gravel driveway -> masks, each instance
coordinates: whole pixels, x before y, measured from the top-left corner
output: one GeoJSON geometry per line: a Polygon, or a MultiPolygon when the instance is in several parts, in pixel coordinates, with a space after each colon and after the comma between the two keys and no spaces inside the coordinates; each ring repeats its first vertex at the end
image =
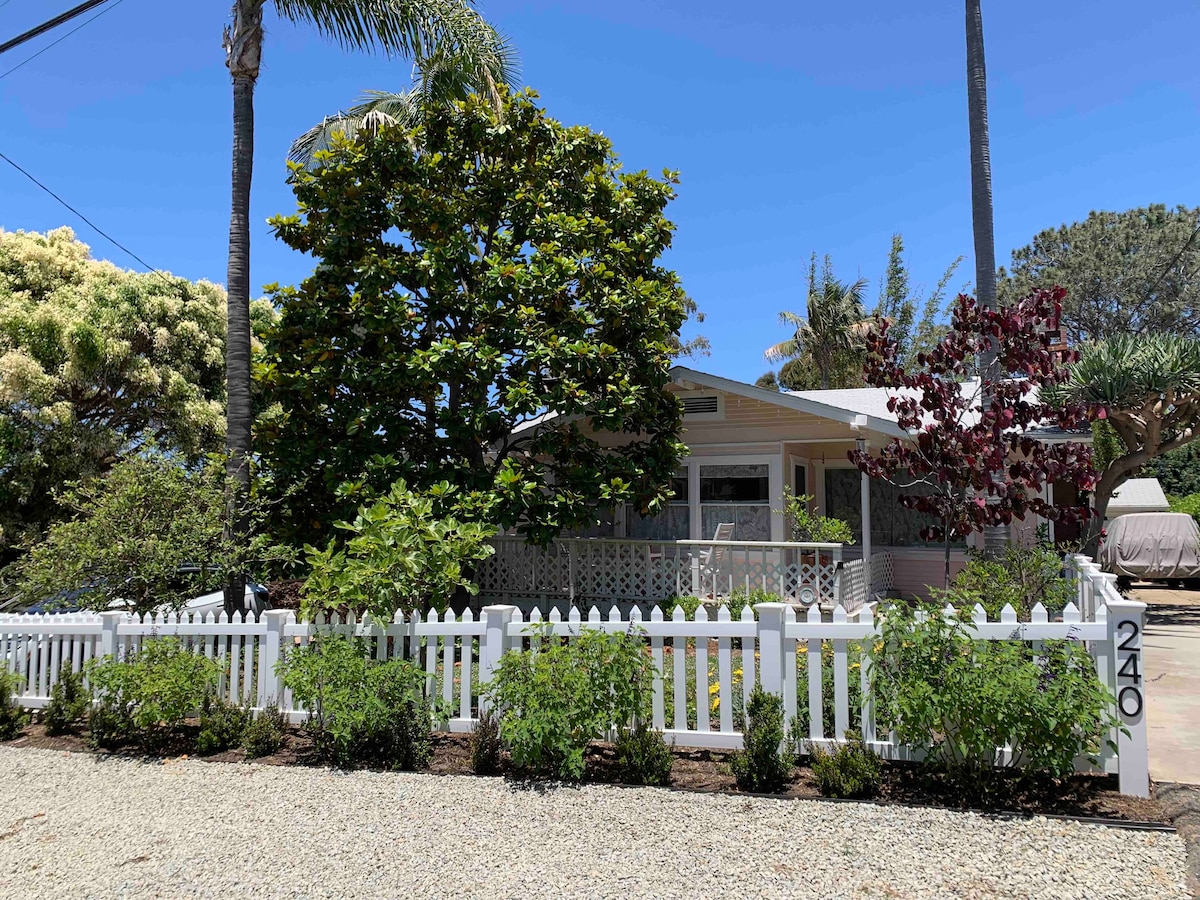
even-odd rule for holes
{"type": "Polygon", "coordinates": [[[1184,898],[1184,848],[1178,837],[1042,820],[1007,822],[950,812],[613,788],[518,789],[499,779],[371,773],[338,774],[323,770],[177,760],[151,764],[39,750],[0,748],[0,897],[337,897],[739,897],[1184,898]]]}

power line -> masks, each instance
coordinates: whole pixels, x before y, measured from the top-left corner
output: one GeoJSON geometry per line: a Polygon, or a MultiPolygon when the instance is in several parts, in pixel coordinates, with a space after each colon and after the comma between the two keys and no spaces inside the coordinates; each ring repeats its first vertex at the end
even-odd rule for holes
{"type": "Polygon", "coordinates": [[[54,17],[0,45],[0,54],[16,47],[79,16],[104,3],[109,0],[86,0],[84,2],[66,12],[54,17]]]}
{"type": "Polygon", "coordinates": [[[74,214],[99,234],[139,263],[150,272],[159,274],[166,278],[171,278],[165,272],[151,265],[104,231],[82,213],[64,200],[27,171],[7,156],[0,152],[0,158],[26,177],[38,187],[52,197],[60,204],[74,214]]]}
{"type": "MultiPolygon", "coordinates": [[[[0,74],[0,79],[3,79],[44,53],[120,4],[124,0],[114,0],[111,5],[102,9],[94,16],[84,21],[58,38],[37,51],[18,64],[0,74]]],[[[1,7],[11,0],[4,0],[4,3],[0,3],[1,7]]],[[[15,45],[10,41],[5,48],[15,45]]],[[[88,8],[93,8],[94,3],[88,8]]]]}

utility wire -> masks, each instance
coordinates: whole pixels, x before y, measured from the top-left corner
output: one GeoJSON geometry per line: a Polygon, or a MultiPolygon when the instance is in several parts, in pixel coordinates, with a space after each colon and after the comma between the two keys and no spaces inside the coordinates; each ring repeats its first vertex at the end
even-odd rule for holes
{"type": "Polygon", "coordinates": [[[54,17],[0,45],[0,54],[16,47],[79,16],[104,3],[109,0],[86,0],[84,2],[66,12],[54,17]]]}
{"type": "Polygon", "coordinates": [[[148,263],[139,256],[104,231],[81,212],[72,206],[23,168],[7,156],[0,152],[0,159],[7,163],[52,197],[60,204],[74,214],[103,237],[135,260],[151,273],[156,273],[170,279],[169,275],[148,263]]]}
{"type": "MultiPolygon", "coordinates": [[[[118,6],[123,0],[114,0],[111,5],[102,9],[94,16],[84,21],[58,38],[37,51],[18,64],[0,74],[0,79],[4,78],[21,68],[31,61],[63,41],[84,27],[118,6]]],[[[10,0],[5,0],[6,4],[10,0]]]]}

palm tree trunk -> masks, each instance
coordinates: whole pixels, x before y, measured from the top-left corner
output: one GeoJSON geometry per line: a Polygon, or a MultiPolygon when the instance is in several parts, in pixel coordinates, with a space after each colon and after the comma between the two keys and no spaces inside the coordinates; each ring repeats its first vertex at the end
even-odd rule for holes
{"type": "MultiPolygon", "coordinates": [[[[976,271],[976,290],[978,303],[986,309],[997,309],[997,292],[993,221],[993,203],[988,125],[986,72],[980,0],[966,0],[966,28],[968,111],[970,145],[972,217],[976,271]]],[[[982,406],[985,411],[990,405],[990,387],[1000,376],[996,350],[985,350],[980,359],[982,386],[982,406]]],[[[984,554],[993,557],[999,554],[1009,542],[1009,528],[1005,525],[984,527],[984,554]]]]}
{"type": "MultiPolygon", "coordinates": [[[[232,201],[231,206],[227,284],[226,382],[227,390],[227,428],[226,437],[228,497],[226,536],[229,546],[237,546],[247,540],[244,508],[249,486],[249,455],[251,447],[250,350],[249,296],[250,290],[250,238],[249,213],[253,160],[254,128],[253,96],[261,57],[263,0],[234,0],[231,25],[225,29],[224,44],[233,85],[232,201]]],[[[231,613],[244,609],[245,573],[230,571],[225,589],[225,609],[231,613]]]]}

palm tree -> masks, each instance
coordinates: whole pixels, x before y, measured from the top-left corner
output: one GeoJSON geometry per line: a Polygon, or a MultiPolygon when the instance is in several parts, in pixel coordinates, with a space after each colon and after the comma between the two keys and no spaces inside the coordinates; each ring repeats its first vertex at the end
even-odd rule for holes
{"type": "MultiPolygon", "coordinates": [[[[987,103],[987,90],[983,30],[980,0],[966,0],[966,49],[971,178],[972,218],[975,257],[977,301],[986,309],[995,310],[997,306],[997,285],[994,242],[993,209],[987,103]]],[[[979,359],[983,386],[982,406],[986,409],[989,403],[989,386],[1000,376],[995,350],[985,350],[979,359]]],[[[991,556],[999,555],[1009,542],[1008,526],[993,526],[984,529],[984,552],[991,556]]]]}
{"type": "Polygon", "coordinates": [[[863,298],[867,284],[866,278],[849,284],[833,278],[828,262],[818,287],[814,260],[810,265],[807,318],[792,312],[780,312],[780,323],[794,326],[793,337],[767,348],[764,355],[770,361],[792,360],[804,357],[809,358],[818,372],[822,389],[831,388],[831,377],[861,345],[872,323],[865,310],[863,298]]]}
{"type": "MultiPolygon", "coordinates": [[[[364,92],[358,103],[323,120],[294,141],[289,152],[290,159],[307,167],[314,163],[315,154],[330,147],[334,134],[339,132],[351,139],[361,130],[373,131],[382,125],[395,124],[411,127],[419,123],[424,110],[436,105],[464,99],[473,92],[488,98],[499,111],[501,107],[501,87],[515,87],[517,72],[510,54],[497,54],[495,64],[477,72],[472,58],[443,45],[434,48],[430,55],[418,57],[414,62],[412,87],[400,92],[369,90],[364,92]]],[[[503,38],[496,35],[497,47],[504,46],[503,38]]]]}
{"type": "MultiPolygon", "coordinates": [[[[225,26],[223,43],[233,84],[232,196],[227,281],[228,300],[226,357],[228,474],[231,486],[228,538],[237,544],[245,533],[245,521],[239,510],[248,487],[252,416],[250,392],[250,250],[249,211],[254,139],[254,89],[259,73],[263,41],[263,10],[268,0],[234,0],[230,22],[225,26]]],[[[468,62],[479,81],[502,81],[510,64],[511,51],[505,41],[482,19],[467,0],[273,0],[274,9],[282,20],[307,24],[349,49],[382,50],[385,54],[422,58],[434,57],[440,48],[451,48],[454,55],[468,62]]],[[[242,606],[244,577],[232,572],[226,590],[226,608],[232,611],[242,606]]]]}

